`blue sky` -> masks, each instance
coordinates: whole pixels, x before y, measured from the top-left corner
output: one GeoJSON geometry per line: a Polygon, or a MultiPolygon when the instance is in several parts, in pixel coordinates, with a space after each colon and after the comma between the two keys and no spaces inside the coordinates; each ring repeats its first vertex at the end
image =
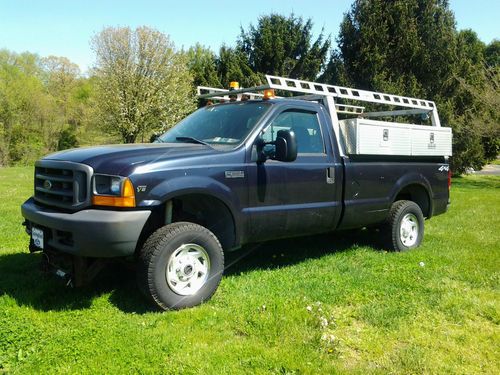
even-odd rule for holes
{"type": "MultiPolygon", "coordinates": [[[[45,0],[41,1],[15,0],[0,0],[0,48],[6,48],[17,52],[28,51],[37,53],[43,56],[52,55],[65,56],[79,65],[84,72],[92,64],[94,57],[89,45],[90,37],[107,26],[131,26],[148,25],[170,35],[177,47],[188,47],[198,42],[216,51],[223,43],[233,45],[239,32],[240,25],[246,27],[251,23],[255,23],[259,15],[275,12],[287,15],[292,12],[305,18],[313,18],[316,34],[324,27],[326,34],[331,34],[334,40],[343,15],[350,7],[352,0],[254,0],[176,1],[142,0],[138,1],[122,0],[45,0]]],[[[500,36],[500,28],[498,20],[500,13],[500,0],[450,0],[450,6],[455,13],[458,29],[471,28],[477,32],[480,39],[487,43],[500,36]]]]}

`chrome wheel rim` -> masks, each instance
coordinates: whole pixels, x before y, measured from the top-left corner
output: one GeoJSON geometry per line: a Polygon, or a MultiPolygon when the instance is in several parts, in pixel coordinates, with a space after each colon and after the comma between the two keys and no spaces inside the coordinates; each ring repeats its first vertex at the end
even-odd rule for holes
{"type": "Polygon", "coordinates": [[[413,246],[417,242],[419,230],[419,226],[417,218],[414,214],[408,212],[402,219],[400,225],[400,239],[403,245],[407,247],[413,246]]]}
{"type": "Polygon", "coordinates": [[[192,295],[199,291],[207,281],[210,269],[210,260],[207,252],[202,246],[190,243],[184,244],[177,248],[171,255],[168,261],[165,274],[167,282],[172,291],[180,295],[192,295]]]}

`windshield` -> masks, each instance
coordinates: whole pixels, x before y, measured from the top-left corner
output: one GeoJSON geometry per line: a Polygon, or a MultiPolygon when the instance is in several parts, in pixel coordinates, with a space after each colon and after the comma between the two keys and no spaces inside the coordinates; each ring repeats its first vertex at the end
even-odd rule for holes
{"type": "Polygon", "coordinates": [[[225,104],[207,106],[196,111],[184,119],[171,129],[157,139],[157,142],[198,143],[214,146],[218,145],[235,147],[243,141],[270,107],[270,103],[260,102],[240,102],[225,104]]]}

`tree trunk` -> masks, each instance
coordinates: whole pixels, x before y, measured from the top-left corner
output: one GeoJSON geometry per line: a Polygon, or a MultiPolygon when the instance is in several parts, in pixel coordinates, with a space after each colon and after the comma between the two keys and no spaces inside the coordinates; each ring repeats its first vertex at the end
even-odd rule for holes
{"type": "Polygon", "coordinates": [[[131,143],[135,143],[136,138],[136,134],[127,134],[123,136],[123,141],[128,144],[131,143]]]}

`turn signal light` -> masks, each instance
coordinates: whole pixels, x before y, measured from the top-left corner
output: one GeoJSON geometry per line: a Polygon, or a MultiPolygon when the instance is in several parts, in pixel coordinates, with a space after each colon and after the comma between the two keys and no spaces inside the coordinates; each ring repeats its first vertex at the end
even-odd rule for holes
{"type": "Polygon", "coordinates": [[[123,182],[121,196],[99,195],[94,195],[92,198],[92,204],[101,206],[124,207],[135,207],[135,198],[134,189],[132,183],[127,177],[123,182]]]}

